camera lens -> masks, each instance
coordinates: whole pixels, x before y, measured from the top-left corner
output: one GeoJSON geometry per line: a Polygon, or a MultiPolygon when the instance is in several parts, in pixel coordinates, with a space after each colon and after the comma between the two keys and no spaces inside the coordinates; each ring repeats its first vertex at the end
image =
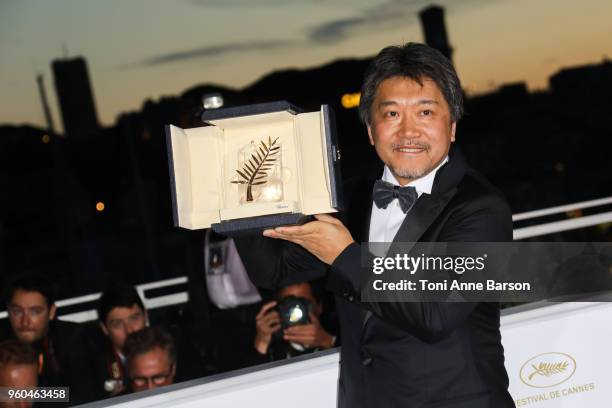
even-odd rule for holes
{"type": "Polygon", "coordinates": [[[293,324],[300,322],[304,316],[304,312],[301,307],[302,306],[298,304],[296,305],[290,309],[289,318],[289,322],[293,324]]]}
{"type": "Polygon", "coordinates": [[[277,309],[281,318],[281,324],[284,329],[290,326],[301,324],[307,324],[309,321],[309,313],[312,309],[310,301],[304,298],[289,295],[278,302],[277,309]]]}

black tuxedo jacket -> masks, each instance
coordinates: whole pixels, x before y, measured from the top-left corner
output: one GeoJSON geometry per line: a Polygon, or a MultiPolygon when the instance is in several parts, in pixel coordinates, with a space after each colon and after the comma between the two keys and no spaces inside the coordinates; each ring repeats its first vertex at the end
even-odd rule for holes
{"type": "MultiPolygon", "coordinates": [[[[328,288],[336,294],[342,340],[339,388],[339,406],[343,408],[432,407],[474,408],[513,407],[513,402],[507,390],[508,383],[499,328],[499,305],[495,303],[423,303],[407,302],[385,303],[361,302],[360,242],[368,242],[374,178],[358,182],[345,189],[348,204],[344,220],[355,241],[341,253],[329,268],[296,245],[269,239],[243,239],[235,240],[254,284],[272,288],[311,279],[328,274],[328,288]]],[[[436,175],[431,195],[423,194],[408,213],[393,242],[499,242],[512,240],[511,212],[503,196],[475,171],[468,167],[459,151],[452,148],[449,162],[439,169],[436,175]]]]}

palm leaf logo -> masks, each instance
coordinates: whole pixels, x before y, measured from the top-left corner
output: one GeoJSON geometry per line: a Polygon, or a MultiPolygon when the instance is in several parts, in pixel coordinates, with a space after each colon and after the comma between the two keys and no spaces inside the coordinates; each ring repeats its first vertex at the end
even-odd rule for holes
{"type": "Polygon", "coordinates": [[[535,371],[529,375],[528,379],[530,380],[536,375],[542,375],[548,377],[552,375],[560,373],[566,370],[569,364],[567,361],[556,363],[546,363],[542,362],[537,366],[531,364],[535,371]]]}
{"type": "Polygon", "coordinates": [[[230,182],[234,184],[242,184],[247,186],[247,202],[253,201],[252,190],[252,186],[261,185],[267,183],[268,171],[273,167],[276,161],[279,156],[277,155],[281,148],[277,144],[278,138],[273,140],[269,136],[267,144],[262,140],[249,159],[244,162],[242,169],[236,171],[241,178],[230,182]]]}

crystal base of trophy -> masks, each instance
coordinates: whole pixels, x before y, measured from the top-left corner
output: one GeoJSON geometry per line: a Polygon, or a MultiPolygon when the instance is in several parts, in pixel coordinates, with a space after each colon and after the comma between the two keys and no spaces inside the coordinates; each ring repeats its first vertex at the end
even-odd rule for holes
{"type": "Polygon", "coordinates": [[[327,105],[322,105],[320,111],[305,113],[285,101],[205,111],[201,118],[208,126],[189,129],[182,129],[172,125],[166,126],[166,135],[175,226],[190,229],[213,228],[216,232],[230,236],[250,234],[278,226],[304,223],[312,214],[334,212],[342,208],[342,194],[340,184],[340,161],[333,113],[327,105]]]}

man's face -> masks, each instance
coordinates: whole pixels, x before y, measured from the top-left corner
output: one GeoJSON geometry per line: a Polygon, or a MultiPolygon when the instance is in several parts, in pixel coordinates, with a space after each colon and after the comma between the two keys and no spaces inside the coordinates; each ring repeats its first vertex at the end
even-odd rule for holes
{"type": "Polygon", "coordinates": [[[107,315],[105,322],[101,326],[102,330],[109,338],[114,349],[118,351],[122,351],[125,340],[129,334],[143,329],[146,325],[146,315],[139,305],[135,304],[130,307],[117,307],[112,309],[107,315]]]}
{"type": "Polygon", "coordinates": [[[8,305],[8,312],[11,325],[16,337],[22,342],[31,344],[44,338],[48,332],[49,321],[55,318],[55,305],[48,307],[45,297],[40,292],[33,292],[17,289],[14,293],[8,305]]]}
{"type": "MultiPolygon", "coordinates": [[[[6,387],[14,389],[18,389],[32,387],[36,387],[38,383],[38,368],[36,364],[15,364],[11,363],[0,367],[0,387],[6,387]]],[[[0,407],[15,408],[31,407],[33,403],[26,401],[19,401],[15,400],[10,402],[0,402],[0,407]]]]}
{"type": "Polygon", "coordinates": [[[377,90],[371,109],[371,122],[368,127],[369,138],[379,157],[389,168],[399,183],[404,185],[427,174],[435,168],[448,153],[451,144],[455,139],[456,122],[452,122],[448,105],[436,83],[427,78],[423,78],[421,86],[418,82],[402,77],[391,77],[381,82],[377,90]]]}
{"type": "Polygon", "coordinates": [[[174,379],[176,369],[175,365],[171,361],[168,352],[158,347],[157,347],[146,353],[135,356],[130,363],[130,375],[132,383],[132,388],[134,392],[157,388],[172,384],[174,379]]]}

